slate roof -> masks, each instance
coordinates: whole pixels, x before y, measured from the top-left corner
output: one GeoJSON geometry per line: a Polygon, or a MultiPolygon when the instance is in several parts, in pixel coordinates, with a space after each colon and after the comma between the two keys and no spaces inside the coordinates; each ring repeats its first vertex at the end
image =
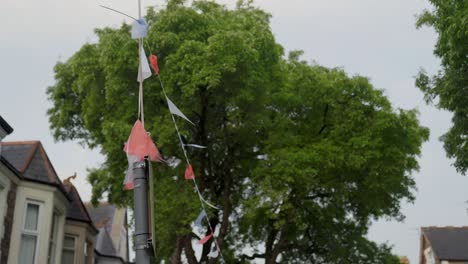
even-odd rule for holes
{"type": "Polygon", "coordinates": [[[435,254],[439,260],[458,261],[468,261],[468,227],[423,227],[422,232],[429,242],[435,254]]]}
{"type": "Polygon", "coordinates": [[[63,184],[67,193],[71,200],[71,204],[67,207],[67,211],[66,215],[67,219],[78,221],[85,222],[91,225],[93,229],[97,230],[93,223],[93,222],[77,190],[74,185],[70,182],[70,178],[73,178],[77,176],[73,176],[63,180],[63,184]]]}
{"type": "Polygon", "coordinates": [[[101,255],[118,259],[124,262],[120,256],[115,248],[110,234],[112,227],[113,221],[117,208],[115,205],[106,203],[100,203],[98,207],[94,207],[89,203],[84,204],[88,210],[91,217],[95,225],[99,229],[99,233],[96,237],[96,242],[95,251],[100,255],[101,255]]]}
{"type": "Polygon", "coordinates": [[[7,134],[11,134],[13,132],[13,128],[3,119],[1,115],[0,116],[0,126],[7,134]]]}
{"type": "Polygon", "coordinates": [[[97,225],[98,229],[99,228],[104,224],[106,228],[109,232],[111,228],[112,227],[114,215],[117,208],[115,205],[104,203],[100,203],[98,207],[93,207],[90,203],[86,203],[85,205],[88,210],[93,222],[97,225]]]}
{"type": "Polygon", "coordinates": [[[61,182],[46,153],[40,141],[20,141],[16,142],[0,142],[1,150],[1,156],[19,172],[23,179],[55,186],[67,196],[65,189],[61,182]]]}
{"type": "Polygon", "coordinates": [[[116,250],[114,246],[110,235],[108,231],[105,227],[101,227],[99,230],[99,234],[96,238],[96,244],[95,248],[101,255],[112,256],[116,256],[118,255],[116,250]]]}

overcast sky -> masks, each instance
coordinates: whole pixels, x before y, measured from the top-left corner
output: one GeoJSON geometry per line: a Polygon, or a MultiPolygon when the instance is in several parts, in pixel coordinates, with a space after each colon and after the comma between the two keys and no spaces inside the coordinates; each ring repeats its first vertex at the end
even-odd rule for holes
{"type": "MultiPolygon", "coordinates": [[[[410,256],[411,263],[417,263],[419,247],[419,228],[423,226],[468,225],[467,196],[468,179],[458,174],[451,165],[452,161],[446,158],[442,145],[437,139],[449,128],[451,115],[424,104],[422,93],[414,86],[414,77],[422,65],[430,72],[438,70],[439,62],[431,53],[437,36],[429,29],[416,30],[414,26],[416,14],[431,6],[424,0],[393,0],[389,1],[361,0],[257,0],[257,4],[272,14],[272,28],[277,40],[288,50],[300,49],[305,51],[305,59],[330,67],[342,67],[351,75],[360,74],[370,78],[375,87],[385,90],[394,106],[408,109],[419,108],[421,123],[431,129],[430,141],[424,144],[420,161],[421,171],[414,174],[417,184],[416,200],[414,204],[402,203],[402,209],[407,218],[403,223],[381,221],[374,223],[368,237],[379,242],[387,241],[394,245],[394,254],[410,256]]],[[[54,142],[50,132],[46,112],[50,105],[45,94],[46,88],[54,83],[53,67],[58,60],[66,60],[85,43],[96,41],[93,28],[107,26],[118,27],[124,18],[101,8],[99,4],[107,5],[137,16],[137,0],[0,0],[0,113],[16,130],[5,140],[41,140],[57,172],[62,179],[77,172],[78,176],[75,182],[84,200],[89,200],[91,186],[86,183],[86,168],[97,166],[103,159],[97,152],[84,149],[75,142],[54,142]]],[[[145,6],[151,5],[159,7],[165,2],[161,0],[142,0],[145,6]]],[[[233,4],[234,0],[224,0],[223,3],[233,4]]]]}

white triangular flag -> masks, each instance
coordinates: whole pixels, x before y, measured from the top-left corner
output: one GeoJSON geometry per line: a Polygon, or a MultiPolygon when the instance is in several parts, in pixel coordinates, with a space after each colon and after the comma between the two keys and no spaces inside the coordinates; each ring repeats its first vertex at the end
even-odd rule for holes
{"type": "Polygon", "coordinates": [[[132,25],[131,33],[131,37],[134,39],[137,39],[142,38],[146,36],[148,31],[148,25],[144,18],[143,20],[143,18],[136,20],[132,25]]]}
{"type": "Polygon", "coordinates": [[[193,125],[196,125],[186,117],[177,107],[166,95],[166,97],[168,104],[169,109],[172,114],[177,115],[181,117],[189,122],[193,125]]]}
{"type": "Polygon", "coordinates": [[[184,146],[198,148],[203,149],[208,147],[196,144],[184,144],[184,146]]]}
{"type": "Polygon", "coordinates": [[[204,209],[199,215],[197,218],[194,223],[195,225],[196,226],[200,228],[204,227],[202,225],[203,218],[207,217],[206,211],[204,209]]]}
{"type": "Polygon", "coordinates": [[[211,258],[217,258],[219,254],[219,251],[216,249],[214,249],[214,250],[210,252],[207,256],[211,258]]]}
{"type": "Polygon", "coordinates": [[[152,75],[148,61],[148,60],[146,57],[146,55],[143,47],[141,47],[140,53],[140,57],[141,69],[139,66],[138,78],[137,76],[137,81],[140,82],[142,81],[140,77],[140,71],[142,68],[142,76],[143,80],[147,79],[148,78],[152,75]]]}

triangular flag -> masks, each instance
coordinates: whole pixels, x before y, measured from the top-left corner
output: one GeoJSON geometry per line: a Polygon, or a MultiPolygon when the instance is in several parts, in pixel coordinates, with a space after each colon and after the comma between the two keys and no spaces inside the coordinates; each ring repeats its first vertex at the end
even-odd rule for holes
{"type": "Polygon", "coordinates": [[[138,82],[141,82],[146,79],[150,77],[152,75],[148,62],[148,58],[147,60],[146,55],[143,46],[142,46],[140,51],[140,55],[141,69],[139,66],[139,69],[137,79],[138,82]],[[142,80],[140,77],[140,70],[142,70],[142,80]]]}
{"type": "Polygon", "coordinates": [[[187,164],[189,165],[186,168],[185,173],[184,175],[186,180],[189,180],[194,179],[195,175],[194,174],[193,169],[191,164],[187,164]]]}
{"type": "Polygon", "coordinates": [[[158,75],[159,74],[158,59],[156,55],[151,54],[149,57],[150,62],[151,66],[153,69],[156,75],[158,75]]]}
{"type": "Polygon", "coordinates": [[[202,239],[198,241],[198,244],[202,244],[202,245],[206,243],[206,242],[210,240],[213,235],[213,232],[211,232],[211,233],[202,239]]]}
{"type": "Polygon", "coordinates": [[[184,144],[184,146],[198,148],[203,149],[208,147],[196,144],[184,144]]]}
{"type": "Polygon", "coordinates": [[[210,252],[207,256],[211,258],[217,258],[219,255],[219,251],[216,249],[214,249],[214,250],[210,252]]]}
{"type": "Polygon", "coordinates": [[[140,120],[137,120],[134,125],[131,132],[129,137],[125,145],[123,150],[127,153],[128,167],[124,181],[124,189],[129,190],[133,189],[133,165],[135,162],[143,160],[145,156],[148,156],[151,161],[164,161],[159,152],[156,146],[151,138],[144,128],[140,120]]]}
{"type": "Polygon", "coordinates": [[[207,217],[206,211],[204,210],[202,210],[202,211],[197,218],[194,223],[197,227],[201,228],[203,227],[202,224],[203,219],[207,217]]]}
{"type": "Polygon", "coordinates": [[[145,19],[141,18],[137,20],[132,24],[131,35],[132,39],[137,39],[142,38],[146,36],[148,31],[148,25],[145,19]]]}
{"type": "Polygon", "coordinates": [[[128,140],[124,147],[124,151],[128,155],[132,155],[138,157],[141,161],[145,156],[149,156],[151,161],[164,161],[160,154],[158,149],[149,135],[143,127],[142,123],[138,119],[132,129],[132,130],[128,140]]]}
{"type": "Polygon", "coordinates": [[[193,125],[195,124],[187,118],[178,108],[166,95],[166,97],[168,104],[169,109],[172,114],[177,115],[183,118],[189,122],[193,125]]]}
{"type": "Polygon", "coordinates": [[[147,138],[147,134],[140,120],[137,120],[134,125],[131,132],[126,144],[125,143],[124,151],[128,154],[126,155],[131,155],[135,156],[139,158],[139,160],[143,160],[144,156],[148,155],[147,138]]]}
{"type": "Polygon", "coordinates": [[[149,134],[147,134],[147,155],[148,155],[150,160],[153,161],[165,162],[164,161],[164,160],[161,156],[155,144],[151,138],[149,134]]]}

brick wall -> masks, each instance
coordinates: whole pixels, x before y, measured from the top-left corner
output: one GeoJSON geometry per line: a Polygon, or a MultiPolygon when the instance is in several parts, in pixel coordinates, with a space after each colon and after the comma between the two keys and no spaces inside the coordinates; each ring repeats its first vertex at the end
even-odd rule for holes
{"type": "Polygon", "coordinates": [[[4,221],[4,234],[3,238],[0,243],[1,252],[0,259],[0,263],[7,263],[8,259],[12,229],[14,218],[14,213],[16,197],[17,189],[17,185],[12,182],[7,197],[7,210],[4,221]]]}

